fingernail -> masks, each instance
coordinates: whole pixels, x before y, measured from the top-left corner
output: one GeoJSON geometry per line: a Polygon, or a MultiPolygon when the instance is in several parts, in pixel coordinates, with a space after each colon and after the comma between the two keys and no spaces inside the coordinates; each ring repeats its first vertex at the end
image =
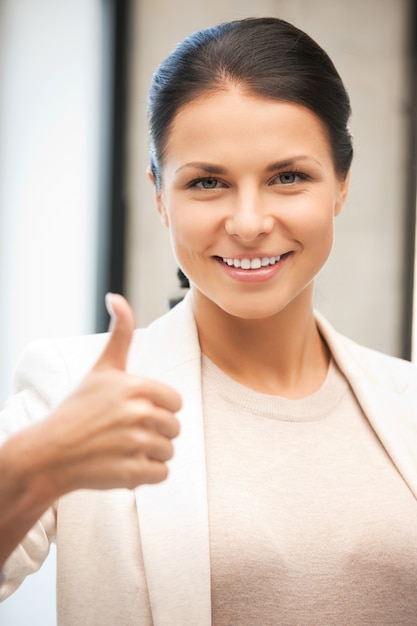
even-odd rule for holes
{"type": "Polygon", "coordinates": [[[109,292],[105,294],[105,303],[106,309],[110,317],[110,326],[109,330],[111,330],[114,324],[116,318],[112,303],[113,293],[109,292]]]}

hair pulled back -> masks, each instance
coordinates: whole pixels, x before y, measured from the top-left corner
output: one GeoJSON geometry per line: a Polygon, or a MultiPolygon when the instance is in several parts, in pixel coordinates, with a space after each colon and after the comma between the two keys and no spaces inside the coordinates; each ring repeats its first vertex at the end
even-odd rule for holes
{"type": "Polygon", "coordinates": [[[336,173],[344,178],[349,170],[353,154],[352,141],[348,126],[351,109],[348,95],[341,79],[332,61],[323,49],[303,31],[283,20],[276,18],[251,18],[226,23],[198,31],[183,40],[157,69],[153,76],[149,93],[148,108],[150,143],[150,164],[157,189],[161,184],[161,169],[169,133],[176,115],[181,108],[203,94],[223,89],[232,84],[253,95],[269,99],[295,103],[305,106],[319,117],[327,129],[336,173]]]}

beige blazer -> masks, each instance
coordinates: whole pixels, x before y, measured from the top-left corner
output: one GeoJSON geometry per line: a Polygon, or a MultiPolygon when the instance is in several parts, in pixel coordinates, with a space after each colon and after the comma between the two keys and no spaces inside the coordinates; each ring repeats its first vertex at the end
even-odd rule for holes
{"type": "MultiPolygon", "coordinates": [[[[0,599],[13,591],[27,574],[37,569],[47,554],[50,541],[56,539],[58,547],[57,582],[58,624],[68,626],[113,626],[118,623],[127,626],[207,626],[211,625],[209,547],[205,457],[200,373],[200,350],[189,297],[145,330],[137,330],[131,348],[128,370],[159,379],[175,387],[183,396],[183,407],[180,413],[181,433],[175,445],[175,456],[171,463],[169,478],[159,485],[139,487],[135,490],[79,491],[62,498],[53,510],[48,511],[10,558],[3,571],[0,599]]],[[[317,315],[318,324],[336,361],[350,383],[366,415],[404,479],[417,498],[417,368],[411,364],[359,346],[336,332],[323,318],[317,315]]],[[[108,337],[104,334],[56,341],[37,342],[28,349],[16,372],[16,392],[0,419],[0,428],[5,435],[42,416],[73,388],[93,363],[108,337]]]]}

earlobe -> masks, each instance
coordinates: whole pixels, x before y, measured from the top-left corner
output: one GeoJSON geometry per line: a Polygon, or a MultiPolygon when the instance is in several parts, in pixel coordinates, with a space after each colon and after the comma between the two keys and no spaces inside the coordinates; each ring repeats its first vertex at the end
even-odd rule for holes
{"type": "Polygon", "coordinates": [[[169,222],[167,213],[162,197],[160,193],[156,193],[156,203],[157,209],[163,223],[166,228],[169,228],[169,222]]]}
{"type": "Polygon", "coordinates": [[[336,199],[334,210],[334,216],[339,215],[345,203],[348,193],[350,181],[350,169],[345,178],[340,181],[340,187],[339,185],[338,195],[336,199]]]}
{"type": "Polygon", "coordinates": [[[158,212],[165,227],[169,228],[169,223],[167,213],[162,197],[161,192],[157,190],[155,183],[154,177],[152,171],[149,166],[147,169],[147,174],[149,179],[154,186],[156,207],[158,212]]]}

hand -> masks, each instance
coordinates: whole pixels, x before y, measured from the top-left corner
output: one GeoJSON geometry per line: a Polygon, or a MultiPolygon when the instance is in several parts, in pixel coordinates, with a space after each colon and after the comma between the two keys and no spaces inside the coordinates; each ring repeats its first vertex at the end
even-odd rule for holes
{"type": "MultiPolygon", "coordinates": [[[[44,497],[55,498],[67,492],[81,488],[104,489],[123,487],[132,488],[144,483],[157,483],[165,479],[168,473],[167,462],[173,455],[172,439],[179,434],[179,425],[174,413],[180,409],[181,399],[177,392],[165,384],[126,373],[126,362],[134,328],[134,318],[130,306],[122,296],[111,294],[110,305],[113,312],[110,338],[100,357],[80,386],[45,420],[27,430],[32,430],[29,443],[26,436],[28,474],[35,468],[44,497]]],[[[21,442],[25,448],[25,437],[21,442]]]]}

